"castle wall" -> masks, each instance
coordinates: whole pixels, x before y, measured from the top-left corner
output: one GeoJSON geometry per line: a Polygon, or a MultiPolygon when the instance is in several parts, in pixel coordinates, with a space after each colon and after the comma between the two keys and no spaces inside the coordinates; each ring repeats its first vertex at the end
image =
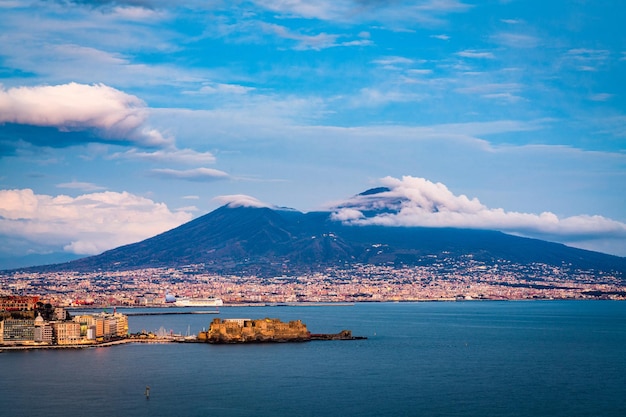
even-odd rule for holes
{"type": "Polygon", "coordinates": [[[242,319],[239,320],[235,319],[222,320],[216,317],[212,322],[208,331],[199,335],[199,339],[210,342],[219,343],[260,342],[310,340],[310,334],[304,324],[299,320],[285,323],[277,319],[272,319],[268,318],[256,320],[242,319]]]}

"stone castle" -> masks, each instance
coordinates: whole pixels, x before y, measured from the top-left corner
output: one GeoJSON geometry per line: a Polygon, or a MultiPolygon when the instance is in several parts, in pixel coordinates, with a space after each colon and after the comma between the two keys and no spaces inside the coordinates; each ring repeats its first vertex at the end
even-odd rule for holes
{"type": "Polygon", "coordinates": [[[260,319],[223,319],[216,318],[211,323],[208,331],[199,333],[197,340],[210,343],[238,343],[261,342],[283,342],[306,341],[311,340],[311,334],[307,329],[306,325],[299,320],[291,321],[287,323],[283,322],[278,319],[272,319],[268,318],[260,319]]]}

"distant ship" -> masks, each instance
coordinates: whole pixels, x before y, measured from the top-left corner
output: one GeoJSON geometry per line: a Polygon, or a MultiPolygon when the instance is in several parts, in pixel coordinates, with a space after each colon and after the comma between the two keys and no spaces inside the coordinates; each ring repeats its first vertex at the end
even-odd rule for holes
{"type": "Polygon", "coordinates": [[[208,298],[177,298],[174,303],[177,307],[213,307],[222,306],[223,302],[221,298],[210,297],[208,298]]]}

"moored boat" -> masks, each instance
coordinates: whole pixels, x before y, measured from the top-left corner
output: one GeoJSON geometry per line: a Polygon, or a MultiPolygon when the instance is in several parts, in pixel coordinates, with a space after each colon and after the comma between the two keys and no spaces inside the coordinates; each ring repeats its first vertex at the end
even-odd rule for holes
{"type": "Polygon", "coordinates": [[[175,305],[179,307],[213,307],[222,306],[223,302],[221,298],[213,297],[207,298],[176,298],[175,305]]]}

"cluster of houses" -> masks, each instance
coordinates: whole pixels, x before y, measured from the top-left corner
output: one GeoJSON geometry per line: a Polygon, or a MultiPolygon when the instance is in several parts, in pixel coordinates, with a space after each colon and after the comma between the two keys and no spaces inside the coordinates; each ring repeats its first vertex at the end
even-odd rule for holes
{"type": "Polygon", "coordinates": [[[64,309],[39,302],[39,297],[33,296],[0,296],[0,345],[44,346],[49,345],[71,345],[94,344],[126,337],[128,333],[128,317],[116,312],[110,313],[88,314],[72,316],[64,309]]]}

